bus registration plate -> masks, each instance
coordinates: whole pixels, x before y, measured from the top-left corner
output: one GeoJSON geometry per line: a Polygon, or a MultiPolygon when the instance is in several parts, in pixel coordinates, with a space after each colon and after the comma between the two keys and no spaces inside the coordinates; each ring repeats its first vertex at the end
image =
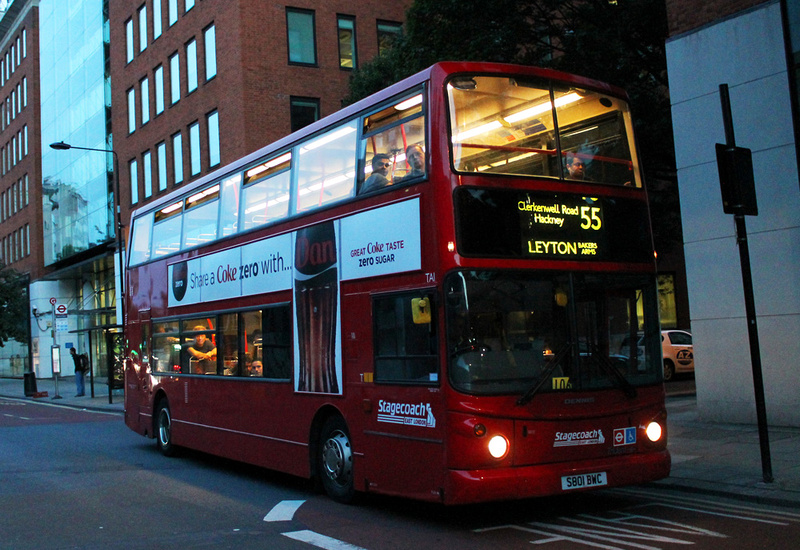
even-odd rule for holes
{"type": "Polygon", "coordinates": [[[583,488],[602,486],[607,485],[607,479],[606,472],[600,472],[596,473],[585,474],[565,476],[561,477],[562,489],[564,491],[583,488]]]}

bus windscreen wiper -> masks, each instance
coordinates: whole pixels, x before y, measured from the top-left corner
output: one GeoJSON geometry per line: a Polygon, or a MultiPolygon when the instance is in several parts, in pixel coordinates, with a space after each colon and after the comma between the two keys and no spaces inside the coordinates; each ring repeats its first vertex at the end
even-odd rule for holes
{"type": "Polygon", "coordinates": [[[629,398],[634,398],[637,394],[636,388],[615,368],[606,355],[600,353],[599,347],[595,345],[590,348],[592,354],[591,358],[596,358],[597,362],[601,369],[611,381],[615,383],[625,394],[629,398]]]}
{"type": "Polygon", "coordinates": [[[550,363],[531,388],[522,396],[517,400],[516,404],[520,406],[524,405],[531,401],[545,383],[551,376],[554,371],[560,364],[563,359],[568,353],[570,349],[570,344],[565,344],[554,356],[550,363]]]}

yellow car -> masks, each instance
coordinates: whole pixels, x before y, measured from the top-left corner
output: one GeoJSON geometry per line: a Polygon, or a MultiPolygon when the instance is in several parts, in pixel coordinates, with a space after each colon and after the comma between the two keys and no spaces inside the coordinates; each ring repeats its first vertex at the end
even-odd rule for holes
{"type": "Polygon", "coordinates": [[[694,373],[694,368],[693,348],[692,341],[692,335],[688,332],[680,330],[662,330],[662,349],[664,369],[664,380],[669,382],[677,373],[694,373]]]}

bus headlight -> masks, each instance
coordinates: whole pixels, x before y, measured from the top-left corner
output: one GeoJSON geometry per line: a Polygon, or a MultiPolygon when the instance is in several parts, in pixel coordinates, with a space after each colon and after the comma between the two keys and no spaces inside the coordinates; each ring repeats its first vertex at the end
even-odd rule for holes
{"type": "Polygon", "coordinates": [[[660,440],[662,436],[662,429],[661,425],[657,422],[653,421],[648,424],[645,431],[648,438],[651,442],[656,442],[660,440]]]}
{"type": "Polygon", "coordinates": [[[509,446],[508,440],[504,436],[496,435],[491,438],[489,442],[488,447],[489,452],[493,458],[500,459],[504,458],[508,452],[509,446]]]}

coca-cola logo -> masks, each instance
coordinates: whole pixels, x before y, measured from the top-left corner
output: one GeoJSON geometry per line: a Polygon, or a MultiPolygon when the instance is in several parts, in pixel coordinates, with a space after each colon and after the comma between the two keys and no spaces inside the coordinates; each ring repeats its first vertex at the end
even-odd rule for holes
{"type": "Polygon", "coordinates": [[[296,238],[294,263],[297,272],[307,275],[314,275],[322,272],[336,264],[337,260],[335,233],[332,221],[321,224],[298,231],[296,238]]]}
{"type": "Polygon", "coordinates": [[[173,266],[171,283],[173,295],[177,301],[181,301],[184,297],[186,293],[188,284],[188,267],[186,262],[181,262],[173,266]]]}

